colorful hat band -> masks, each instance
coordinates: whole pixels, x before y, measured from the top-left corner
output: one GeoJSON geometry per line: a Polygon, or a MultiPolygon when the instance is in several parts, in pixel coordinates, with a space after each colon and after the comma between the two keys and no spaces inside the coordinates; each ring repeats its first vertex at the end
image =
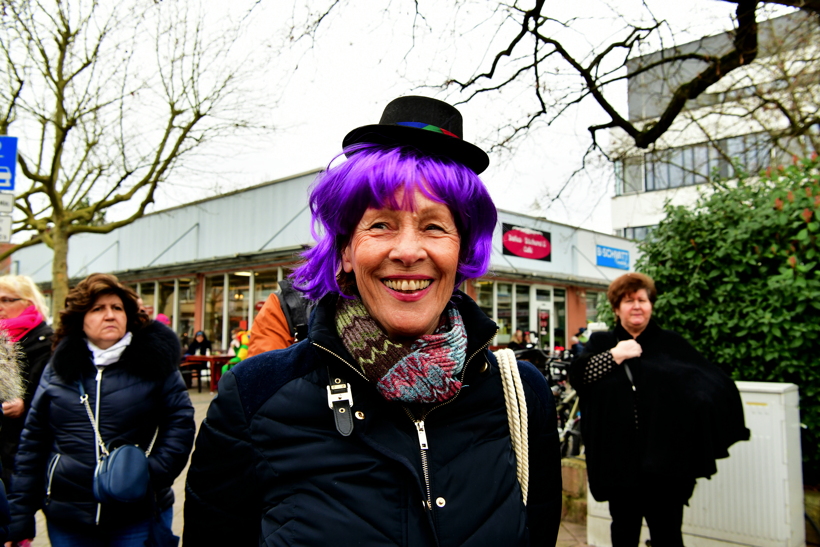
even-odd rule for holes
{"type": "Polygon", "coordinates": [[[459,136],[445,129],[435,126],[423,123],[424,122],[396,122],[396,125],[417,128],[435,132],[444,134],[453,137],[461,139],[459,136]]]}

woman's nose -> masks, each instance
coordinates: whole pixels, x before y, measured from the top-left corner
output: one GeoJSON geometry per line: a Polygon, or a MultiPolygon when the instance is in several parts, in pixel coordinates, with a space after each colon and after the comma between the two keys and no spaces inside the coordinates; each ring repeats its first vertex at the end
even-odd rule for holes
{"type": "Polygon", "coordinates": [[[426,258],[426,252],[424,248],[423,242],[415,230],[408,228],[401,228],[398,234],[394,241],[394,245],[389,254],[389,259],[399,261],[408,266],[426,258]]]}

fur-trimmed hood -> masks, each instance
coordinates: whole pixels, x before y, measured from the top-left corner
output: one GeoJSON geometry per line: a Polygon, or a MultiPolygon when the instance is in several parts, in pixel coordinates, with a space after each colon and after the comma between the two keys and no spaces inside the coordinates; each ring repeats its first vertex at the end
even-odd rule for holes
{"type": "MultiPolygon", "coordinates": [[[[152,380],[161,380],[178,368],[181,351],[178,337],[171,329],[156,321],[152,321],[133,333],[132,341],[123,353],[119,361],[109,366],[123,369],[137,377],[152,380]]],[[[62,339],[53,353],[51,364],[57,374],[65,383],[73,383],[85,374],[93,374],[95,370],[91,352],[87,345],[87,338],[81,334],[75,334],[62,339]]]]}

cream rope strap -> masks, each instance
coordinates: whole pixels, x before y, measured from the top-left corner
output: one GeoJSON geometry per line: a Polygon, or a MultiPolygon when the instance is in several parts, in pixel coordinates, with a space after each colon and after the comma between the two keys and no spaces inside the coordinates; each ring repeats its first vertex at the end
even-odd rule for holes
{"type": "Polygon", "coordinates": [[[503,386],[512,443],[516,458],[517,474],[522,493],[523,503],[527,505],[529,476],[528,453],[528,419],[526,401],[515,354],[512,349],[501,349],[494,353],[497,359],[503,386]]]}

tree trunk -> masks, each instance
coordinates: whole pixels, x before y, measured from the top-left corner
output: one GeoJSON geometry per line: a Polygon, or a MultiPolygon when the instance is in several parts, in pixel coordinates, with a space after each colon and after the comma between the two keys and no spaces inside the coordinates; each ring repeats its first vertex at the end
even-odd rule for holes
{"type": "Polygon", "coordinates": [[[53,248],[52,279],[52,308],[51,312],[54,320],[54,328],[56,329],[59,323],[59,311],[65,307],[65,301],[69,288],[69,280],[67,268],[68,242],[68,237],[55,226],[52,234],[53,248]]]}

